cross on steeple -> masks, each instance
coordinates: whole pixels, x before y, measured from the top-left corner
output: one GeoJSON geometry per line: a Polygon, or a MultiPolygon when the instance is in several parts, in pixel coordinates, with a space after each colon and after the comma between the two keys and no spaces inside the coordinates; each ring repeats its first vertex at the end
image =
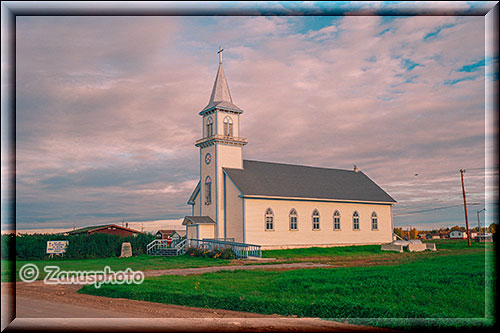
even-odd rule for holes
{"type": "Polygon", "coordinates": [[[219,47],[219,51],[217,52],[219,56],[219,64],[222,64],[222,53],[224,50],[220,45],[219,47]]]}

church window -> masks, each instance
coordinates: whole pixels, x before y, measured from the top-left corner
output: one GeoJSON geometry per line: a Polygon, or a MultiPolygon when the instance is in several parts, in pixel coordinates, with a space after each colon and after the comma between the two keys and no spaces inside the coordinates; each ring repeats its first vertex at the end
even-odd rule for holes
{"type": "Polygon", "coordinates": [[[206,205],[210,205],[211,203],[211,179],[208,175],[205,180],[205,203],[206,205]]]}
{"type": "Polygon", "coordinates": [[[213,122],[212,117],[208,117],[206,127],[207,131],[207,135],[206,136],[208,137],[213,136],[213,122]]]}
{"type": "Polygon", "coordinates": [[[378,218],[376,212],[373,212],[371,217],[372,225],[372,230],[378,230],[378,218]]]}
{"type": "Polygon", "coordinates": [[[333,217],[334,225],[334,230],[340,230],[340,214],[338,210],[337,209],[334,213],[333,217]]]}
{"type": "Polygon", "coordinates": [[[227,116],[224,119],[223,123],[224,125],[224,135],[227,136],[233,136],[233,121],[231,117],[227,116]]]}
{"type": "Polygon", "coordinates": [[[313,212],[312,219],[312,229],[315,230],[319,230],[320,228],[320,216],[318,210],[315,209],[313,212]]]}
{"type": "Polygon", "coordinates": [[[268,230],[273,230],[274,228],[274,216],[273,212],[271,208],[267,208],[265,214],[265,229],[268,230]]]}
{"type": "Polygon", "coordinates": [[[358,230],[360,229],[359,222],[359,215],[357,211],[356,210],[353,214],[353,230],[358,230]]]}
{"type": "Polygon", "coordinates": [[[297,230],[297,211],[294,209],[293,208],[290,212],[289,218],[290,222],[290,227],[289,225],[290,230],[297,230]]]}

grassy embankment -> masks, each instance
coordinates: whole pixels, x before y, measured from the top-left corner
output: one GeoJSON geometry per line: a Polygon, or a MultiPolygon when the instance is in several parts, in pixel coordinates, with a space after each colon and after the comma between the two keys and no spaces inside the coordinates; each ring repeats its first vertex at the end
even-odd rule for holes
{"type": "MultiPolygon", "coordinates": [[[[218,272],[192,276],[165,276],[146,279],[142,285],[104,285],[99,289],[86,285],[80,292],[97,295],[142,300],[161,303],[254,312],[268,314],[295,315],[301,317],[344,318],[465,318],[464,320],[450,319],[429,319],[426,323],[431,326],[489,326],[492,322],[491,316],[492,304],[486,309],[485,285],[490,289],[494,284],[494,268],[490,266],[485,271],[485,250],[492,255],[493,244],[476,244],[469,249],[464,242],[442,242],[440,254],[406,253],[401,255],[415,255],[416,259],[407,263],[364,267],[344,267],[333,269],[306,269],[290,271],[250,271],[218,272]]],[[[373,320],[366,322],[358,320],[353,322],[389,327],[401,327],[401,321],[373,320]]],[[[283,250],[283,252],[273,252],[274,256],[288,256],[305,250],[283,250]]],[[[404,322],[407,327],[417,324],[424,325],[422,321],[411,319],[404,322]]],[[[329,251],[345,251],[347,249],[335,248],[329,251]]],[[[370,248],[360,249],[358,251],[371,251],[370,248]]],[[[310,249],[309,251],[328,251],[310,249]]]]}

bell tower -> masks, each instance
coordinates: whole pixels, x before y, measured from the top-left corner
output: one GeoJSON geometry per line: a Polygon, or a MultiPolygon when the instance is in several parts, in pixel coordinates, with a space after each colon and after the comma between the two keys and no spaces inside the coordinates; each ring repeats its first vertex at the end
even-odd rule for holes
{"type": "Polygon", "coordinates": [[[244,112],[233,103],[226,77],[222,67],[222,55],[223,49],[219,46],[219,63],[217,73],[208,104],[203,109],[199,114],[202,118],[202,138],[196,141],[195,146],[200,147],[200,195],[201,201],[200,216],[210,216],[216,223],[215,238],[224,238],[224,233],[222,220],[223,212],[223,172],[222,168],[243,168],[242,147],[247,144],[247,139],[240,136],[240,115],[244,112]]]}

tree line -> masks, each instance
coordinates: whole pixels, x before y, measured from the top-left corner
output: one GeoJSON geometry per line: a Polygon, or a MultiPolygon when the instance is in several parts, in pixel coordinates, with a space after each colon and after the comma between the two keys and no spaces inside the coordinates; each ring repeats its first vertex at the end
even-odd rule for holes
{"type": "MultiPolygon", "coordinates": [[[[394,228],[394,233],[400,237],[404,239],[404,238],[413,239],[417,239],[419,234],[445,234],[449,233],[453,231],[458,231],[467,232],[465,227],[457,225],[453,227],[445,227],[437,229],[427,230],[419,230],[416,228],[411,228],[398,227],[394,228]]],[[[482,233],[489,233],[496,234],[497,223],[493,223],[488,227],[482,227],[480,231],[482,233]]],[[[477,227],[473,227],[468,229],[472,232],[478,232],[479,228],[477,227]]]]}

